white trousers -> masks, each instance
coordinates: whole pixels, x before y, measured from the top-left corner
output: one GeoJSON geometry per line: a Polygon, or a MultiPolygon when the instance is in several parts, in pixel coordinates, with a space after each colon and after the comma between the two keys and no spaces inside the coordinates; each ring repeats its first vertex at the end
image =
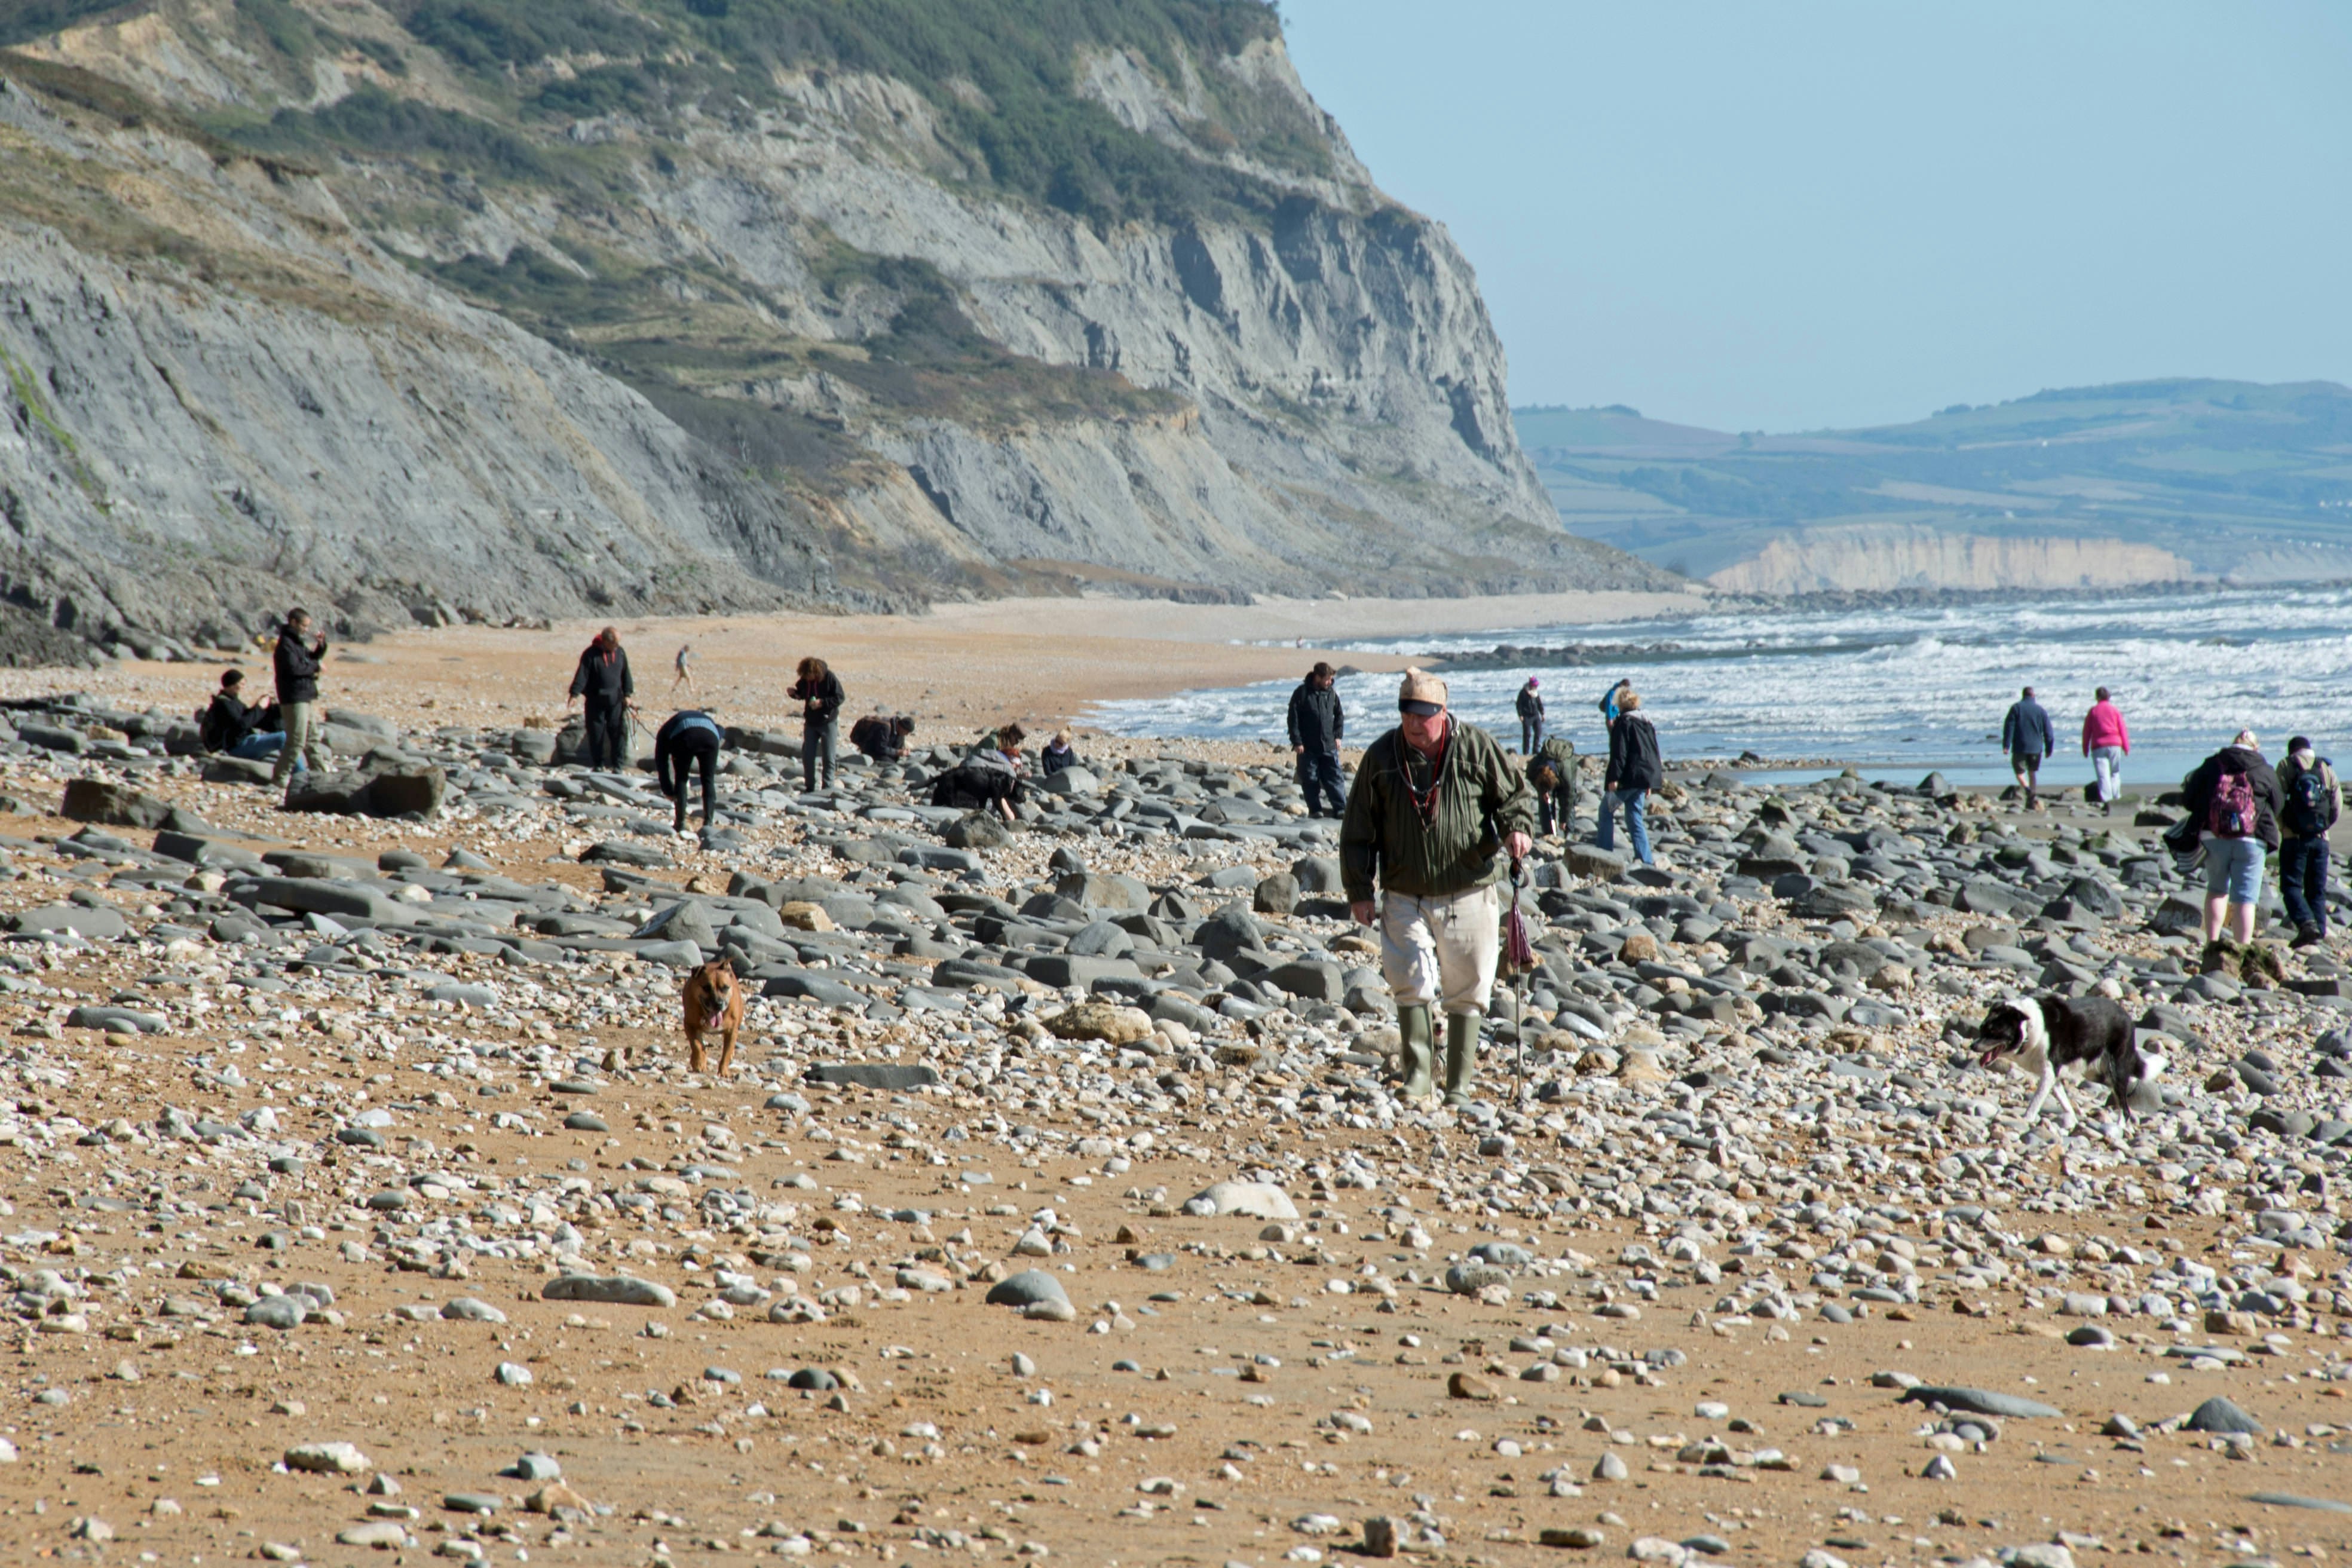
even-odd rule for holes
{"type": "Polygon", "coordinates": [[[1496,886],[1490,885],[1453,895],[1423,898],[1383,891],[1380,910],[1382,973],[1399,1005],[1438,1006],[1452,1015],[1479,1015],[1486,1007],[1498,965],[1500,903],[1496,886]]]}
{"type": "Polygon", "coordinates": [[[2120,773],[2125,752],[2119,746],[2100,746],[2093,748],[2092,757],[2097,780],[2099,800],[2110,804],[2119,796],[2120,773]]]}

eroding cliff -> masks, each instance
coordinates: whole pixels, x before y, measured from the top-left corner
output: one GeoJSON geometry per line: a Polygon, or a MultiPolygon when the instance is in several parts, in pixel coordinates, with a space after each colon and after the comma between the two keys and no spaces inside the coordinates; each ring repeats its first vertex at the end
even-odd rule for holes
{"type": "Polygon", "coordinates": [[[2109,538],[2004,536],[1945,532],[1932,527],[1864,526],[1804,529],[1765,542],[1754,554],[1715,572],[1706,581],[1732,592],[1785,595],[1835,590],[1882,591],[1910,589],[1976,590],[2131,586],[2187,580],[2196,575],[2189,563],[2161,548],[2109,538]]]}
{"type": "Polygon", "coordinates": [[[1292,72],[1268,11],[1245,0],[1168,0],[1120,9],[898,4],[892,32],[813,0],[544,8],[400,0],[155,0],[0,54],[0,346],[10,390],[0,431],[0,592],[85,635],[233,636],[299,596],[351,626],[435,616],[887,603],[1088,583],[1188,596],[1342,589],[1433,593],[1658,584],[1669,574],[1562,531],[1512,432],[1500,352],[1468,267],[1442,227],[1386,200],[1292,72]]]}

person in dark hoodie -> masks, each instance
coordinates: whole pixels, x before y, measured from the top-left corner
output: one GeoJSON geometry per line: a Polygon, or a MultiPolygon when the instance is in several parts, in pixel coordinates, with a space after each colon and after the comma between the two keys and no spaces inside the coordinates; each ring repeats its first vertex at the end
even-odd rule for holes
{"type": "Polygon", "coordinates": [[[1543,737],[1545,723],[1545,707],[1539,692],[1539,678],[1528,677],[1515,700],[1515,709],[1521,729],[1521,753],[1531,757],[1536,754],[1543,737]]]}
{"type": "Polygon", "coordinates": [[[2328,831],[2341,816],[2341,789],[2329,759],[2317,755],[2309,738],[2299,735],[2290,740],[2287,757],[2277,769],[2283,804],[2280,815],[2279,882],[2282,899],[2296,933],[2291,945],[2300,948],[2325,942],[2327,932],[2328,831]]]}
{"type": "Polygon", "coordinates": [[[250,707],[244,700],[244,671],[233,666],[223,673],[220,687],[199,719],[200,737],[206,751],[254,761],[274,755],[283,745],[285,735],[277,727],[278,710],[275,703],[250,707]]]}
{"type": "Polygon", "coordinates": [[[2284,803],[2277,773],[2264,757],[2252,731],[2241,731],[2231,743],[2205,760],[2183,780],[2184,801],[2191,820],[2198,824],[2205,861],[2206,900],[2203,927],[2210,959],[2214,950],[2252,942],[2267,854],[2281,846],[2279,814],[2284,803]]]}
{"type": "Polygon", "coordinates": [[[2054,731],[2047,714],[2035,699],[2033,689],[2027,686],[2005,715],[2001,741],[2028,809],[2038,809],[2038,771],[2042,760],[2055,752],[2054,731]]]}
{"type": "Polygon", "coordinates": [[[634,679],[625,650],[622,647],[616,628],[607,625],[582,653],[570,688],[569,700],[584,700],[585,745],[590,766],[617,767],[626,760],[629,703],[634,695],[634,679]]]}
{"type": "Polygon", "coordinates": [[[309,613],[299,606],[289,611],[276,644],[273,658],[275,681],[284,736],[272,773],[272,787],[285,788],[298,764],[307,770],[324,770],[325,757],[317,711],[320,673],[327,642],[323,633],[312,637],[309,613]]]}
{"type": "Polygon", "coordinates": [[[1646,795],[1664,784],[1663,764],[1654,728],[1641,711],[1642,699],[1628,685],[1618,692],[1619,714],[1610,724],[1610,744],[1598,829],[1598,847],[1605,850],[1613,849],[1616,809],[1622,805],[1633,851],[1643,865],[1655,864],[1646,827],[1646,795]]]}
{"type": "Polygon", "coordinates": [[[702,795],[702,823],[706,830],[713,826],[716,810],[716,763],[725,736],[718,722],[705,710],[681,710],[667,721],[656,733],[655,756],[657,784],[662,794],[675,803],[674,832],[685,832],[689,770],[699,770],[702,795]]]}
{"type": "Polygon", "coordinates": [[[1345,811],[1346,782],[1339,763],[1339,748],[1344,730],[1344,710],[1336,688],[1336,673],[1328,662],[1318,661],[1292,694],[1287,712],[1287,729],[1309,817],[1321,817],[1320,798],[1328,795],[1331,817],[1340,817],[1345,811]]]}

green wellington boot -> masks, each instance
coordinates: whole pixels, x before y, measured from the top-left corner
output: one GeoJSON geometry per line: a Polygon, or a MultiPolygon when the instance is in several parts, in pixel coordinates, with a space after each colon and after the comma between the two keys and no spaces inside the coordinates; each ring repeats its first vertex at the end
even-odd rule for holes
{"type": "Polygon", "coordinates": [[[1420,1005],[1404,1005],[1399,1007],[1398,1017],[1404,1080],[1400,1095],[1408,1104],[1433,1100],[1437,1093],[1434,1084],[1435,1053],[1430,1008],[1420,1005]]]}
{"type": "Polygon", "coordinates": [[[1475,1014],[1448,1016],[1444,1102],[1449,1108],[1469,1104],[1471,1085],[1475,1064],[1480,1017],[1475,1014]]]}

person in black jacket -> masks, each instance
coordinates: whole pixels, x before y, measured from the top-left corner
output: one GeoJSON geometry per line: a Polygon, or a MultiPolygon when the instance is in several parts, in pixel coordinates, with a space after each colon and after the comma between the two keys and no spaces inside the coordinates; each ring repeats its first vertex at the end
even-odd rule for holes
{"type": "Polygon", "coordinates": [[[2011,705],[2003,721],[2002,742],[2028,810],[2038,810],[2038,771],[2042,760],[2055,752],[2054,731],[2045,710],[2037,702],[2032,687],[2024,687],[2020,700],[2011,705]]]}
{"type": "Polygon", "coordinates": [[[1545,707],[1539,693],[1539,678],[1529,677],[1517,696],[1515,709],[1520,723],[1522,753],[1531,757],[1535,755],[1542,740],[1545,724],[1545,707]]]}
{"type": "Polygon", "coordinates": [[[1598,831],[1598,846],[1604,850],[1613,849],[1616,807],[1623,805],[1632,848],[1641,864],[1655,864],[1646,827],[1645,795],[1664,784],[1663,767],[1657,738],[1650,721],[1641,713],[1641,698],[1628,688],[1620,694],[1618,717],[1610,723],[1610,746],[1598,831]]]}
{"type": "Polygon", "coordinates": [[[625,650],[622,647],[616,628],[607,625],[582,653],[570,688],[568,701],[584,700],[585,744],[590,766],[617,767],[626,760],[628,715],[634,693],[633,675],[625,650]]]}
{"type": "Polygon", "coordinates": [[[325,759],[316,710],[319,676],[327,641],[322,634],[310,638],[310,619],[306,610],[299,607],[289,610],[275,647],[273,660],[276,689],[285,738],[272,773],[272,787],[284,788],[298,765],[309,770],[324,770],[325,759]]]}
{"type": "Polygon", "coordinates": [[[805,791],[816,791],[821,765],[824,786],[830,788],[835,777],[838,736],[838,715],[845,699],[845,687],[822,658],[812,657],[800,659],[796,672],[799,678],[786,695],[803,704],[803,754],[805,791]]]}
{"type": "Polygon", "coordinates": [[[1049,778],[1079,763],[1069,731],[1058,730],[1038,754],[1042,777],[1049,778]]]}
{"type": "Polygon", "coordinates": [[[248,706],[243,700],[244,671],[233,667],[223,672],[220,687],[199,719],[199,735],[207,752],[226,753],[251,761],[272,755],[283,745],[283,733],[273,732],[278,711],[276,704],[248,706]]]}
{"type": "Polygon", "coordinates": [[[1319,807],[1319,796],[1328,795],[1330,817],[1339,818],[1344,814],[1346,785],[1338,753],[1344,729],[1344,709],[1336,689],[1336,673],[1328,662],[1318,661],[1292,694],[1287,711],[1287,731],[1310,817],[1327,815],[1319,807]]]}
{"type": "Polygon", "coordinates": [[[685,832],[689,768],[698,768],[702,792],[702,821],[706,830],[712,826],[716,809],[716,762],[723,742],[723,731],[709,713],[699,710],[683,710],[672,715],[656,732],[655,756],[657,784],[663,795],[675,800],[674,832],[685,832]]]}
{"type": "Polygon", "coordinates": [[[2284,805],[2279,813],[2282,841],[2278,854],[2280,891],[2290,921],[2297,929],[2292,946],[2306,947],[2326,942],[2328,925],[2326,900],[2330,849],[2327,834],[2341,816],[2341,789],[2329,759],[2318,755],[2308,737],[2297,735],[2289,742],[2287,758],[2276,770],[2284,805]]]}
{"type": "Polygon", "coordinates": [[[2241,731],[2230,744],[2206,759],[2182,781],[2189,819],[2197,824],[2205,860],[2206,902],[2202,927],[2209,952],[2231,939],[2240,945],[2252,941],[2267,855],[2281,846],[2279,817],[2284,801],[2277,773],[2264,757],[2252,731],[2241,731]]]}

